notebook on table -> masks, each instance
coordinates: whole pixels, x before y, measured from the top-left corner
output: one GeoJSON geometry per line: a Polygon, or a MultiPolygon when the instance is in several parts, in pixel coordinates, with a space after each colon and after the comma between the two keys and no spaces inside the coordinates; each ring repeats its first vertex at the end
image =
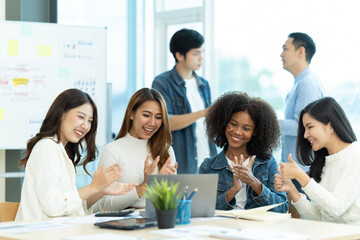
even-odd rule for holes
{"type": "Polygon", "coordinates": [[[284,201],[284,202],[276,204],[268,205],[260,207],[244,210],[246,209],[225,210],[216,210],[215,213],[216,215],[228,217],[239,218],[251,220],[264,221],[268,221],[281,220],[290,218],[290,215],[286,213],[269,212],[267,211],[271,209],[286,203],[288,201],[284,201]]]}
{"type": "MultiPolygon", "coordinates": [[[[218,181],[218,174],[179,174],[177,175],[149,175],[147,181],[148,185],[154,183],[155,177],[159,182],[162,179],[166,179],[170,182],[179,182],[178,191],[183,197],[183,193],[186,186],[188,186],[189,195],[196,187],[198,190],[192,199],[191,208],[191,217],[210,217],[214,216],[215,208],[216,204],[216,200],[218,181]]],[[[145,217],[151,218],[156,217],[155,210],[150,200],[146,198],[146,202],[145,217]]]]}

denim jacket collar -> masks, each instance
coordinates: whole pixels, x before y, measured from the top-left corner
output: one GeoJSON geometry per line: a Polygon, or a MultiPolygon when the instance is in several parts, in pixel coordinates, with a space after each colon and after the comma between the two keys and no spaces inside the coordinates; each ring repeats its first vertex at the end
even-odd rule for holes
{"type": "MultiPolygon", "coordinates": [[[[171,74],[175,80],[176,84],[181,85],[185,85],[185,81],[181,76],[176,69],[176,64],[171,71],[171,74]]],[[[198,87],[199,86],[204,84],[203,83],[202,81],[198,76],[195,71],[193,71],[193,75],[197,82],[198,87]]]]}
{"type": "Polygon", "coordinates": [[[219,170],[225,168],[231,171],[231,170],[228,164],[225,154],[225,149],[223,150],[217,155],[215,160],[214,161],[213,165],[210,167],[215,170],[219,170]]]}
{"type": "MultiPolygon", "coordinates": [[[[220,152],[214,161],[213,165],[210,167],[215,170],[219,170],[225,168],[231,171],[231,169],[229,165],[228,164],[225,154],[226,149],[223,149],[221,153],[220,152]]],[[[258,166],[262,164],[268,163],[270,160],[271,159],[261,160],[256,157],[253,165],[252,168],[253,169],[258,166]]]]}

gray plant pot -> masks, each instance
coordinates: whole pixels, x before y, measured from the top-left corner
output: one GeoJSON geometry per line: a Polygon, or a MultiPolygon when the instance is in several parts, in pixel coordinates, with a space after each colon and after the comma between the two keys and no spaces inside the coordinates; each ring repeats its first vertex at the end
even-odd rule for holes
{"type": "Polygon", "coordinates": [[[174,228],[176,219],[177,209],[173,210],[156,210],[156,212],[158,223],[158,228],[163,229],[170,228],[174,228]]]}

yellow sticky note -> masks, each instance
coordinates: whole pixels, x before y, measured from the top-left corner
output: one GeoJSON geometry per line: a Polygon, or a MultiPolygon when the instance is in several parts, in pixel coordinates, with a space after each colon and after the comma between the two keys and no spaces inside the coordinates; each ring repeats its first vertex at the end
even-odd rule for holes
{"type": "Polygon", "coordinates": [[[43,56],[47,57],[51,56],[52,47],[49,45],[39,45],[38,48],[37,55],[39,56],[43,56]]]}
{"type": "Polygon", "coordinates": [[[0,108],[0,120],[4,120],[4,108],[0,108]]]}
{"type": "Polygon", "coordinates": [[[8,55],[11,56],[19,56],[19,41],[17,40],[8,40],[8,55]]]}
{"type": "Polygon", "coordinates": [[[13,81],[14,86],[23,85],[27,85],[29,81],[27,78],[14,78],[13,81]]]}

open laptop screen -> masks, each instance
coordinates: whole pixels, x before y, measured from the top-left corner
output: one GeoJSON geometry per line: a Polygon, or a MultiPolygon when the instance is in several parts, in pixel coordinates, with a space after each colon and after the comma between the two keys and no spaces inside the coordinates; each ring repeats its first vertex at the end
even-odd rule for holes
{"type": "MultiPolygon", "coordinates": [[[[147,181],[148,185],[154,183],[155,177],[159,182],[162,179],[166,179],[170,182],[179,182],[178,193],[181,193],[181,197],[184,190],[187,185],[188,187],[189,195],[195,188],[199,188],[197,192],[192,199],[191,208],[191,217],[212,217],[214,214],[216,202],[217,189],[218,183],[218,174],[179,174],[177,175],[149,175],[147,181]]],[[[150,200],[146,198],[146,204],[145,217],[156,217],[155,210],[150,200]]]]}

